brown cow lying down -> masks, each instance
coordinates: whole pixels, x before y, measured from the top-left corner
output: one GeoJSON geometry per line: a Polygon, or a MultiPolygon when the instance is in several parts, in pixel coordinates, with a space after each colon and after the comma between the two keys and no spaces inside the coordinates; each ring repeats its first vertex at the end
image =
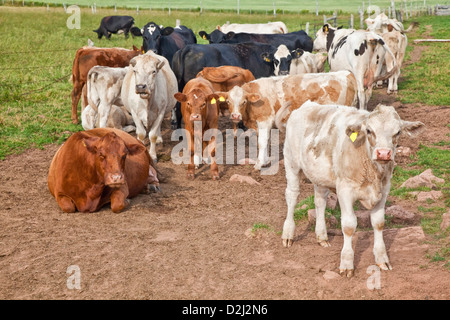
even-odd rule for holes
{"type": "Polygon", "coordinates": [[[146,190],[149,184],[158,184],[158,180],[149,155],[144,145],[129,134],[120,130],[109,128],[99,128],[75,133],[62,145],[53,158],[49,171],[48,180],[49,189],[63,211],[70,213],[77,211],[86,212],[96,212],[104,205],[110,202],[112,211],[116,213],[121,211],[129,205],[127,198],[131,198],[146,190]]]}

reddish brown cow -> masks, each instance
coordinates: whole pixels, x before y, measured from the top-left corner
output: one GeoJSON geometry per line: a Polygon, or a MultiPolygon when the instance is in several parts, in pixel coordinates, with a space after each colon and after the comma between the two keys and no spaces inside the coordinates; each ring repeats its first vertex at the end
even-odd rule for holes
{"type": "MultiPolygon", "coordinates": [[[[181,111],[185,124],[185,129],[190,135],[190,140],[188,136],[188,149],[190,152],[190,162],[188,165],[188,172],[187,177],[191,179],[195,178],[195,165],[200,163],[194,163],[194,134],[201,137],[203,141],[203,136],[206,130],[211,129],[218,129],[218,120],[219,110],[217,102],[219,96],[215,94],[211,83],[200,76],[189,81],[184,88],[182,93],[178,92],[174,96],[181,104],[181,111]],[[199,122],[201,125],[201,130],[193,132],[197,127],[199,122]]],[[[211,173],[213,180],[219,179],[218,167],[215,160],[215,138],[213,137],[209,140],[208,148],[211,159],[211,173]]],[[[208,144],[203,142],[202,153],[208,144]]]]}
{"type": "Polygon", "coordinates": [[[74,134],[62,145],[55,155],[50,166],[48,178],[48,185],[50,192],[55,198],[62,210],[69,213],[77,211],[86,212],[96,212],[104,205],[110,202],[112,211],[120,212],[130,204],[127,198],[131,198],[146,190],[147,184],[157,181],[150,157],[144,145],[135,138],[121,130],[109,128],[98,128],[87,131],[81,131],[74,134]]]}
{"type": "MultiPolygon", "coordinates": [[[[77,109],[81,94],[87,80],[87,75],[90,69],[96,65],[114,67],[125,67],[129,65],[129,60],[143,52],[133,45],[133,50],[129,50],[121,48],[109,48],[83,47],[77,50],[73,63],[72,74],[73,89],[71,94],[72,100],[72,110],[71,119],[74,124],[78,123],[78,118],[77,109]]],[[[87,96],[84,90],[83,93],[83,98],[87,103],[87,96]]]]}
{"type": "MultiPolygon", "coordinates": [[[[256,79],[250,70],[234,66],[221,66],[219,67],[206,67],[201,71],[197,74],[197,77],[202,77],[211,82],[214,91],[224,91],[226,92],[230,90],[235,86],[239,86],[256,79]]],[[[219,101],[219,107],[221,112],[228,110],[228,104],[224,101],[219,101]]]]}

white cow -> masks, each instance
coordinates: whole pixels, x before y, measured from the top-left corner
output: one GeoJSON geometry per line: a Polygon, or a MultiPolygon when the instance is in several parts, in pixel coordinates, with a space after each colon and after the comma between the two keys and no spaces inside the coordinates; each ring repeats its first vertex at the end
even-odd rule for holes
{"type": "MultiPolygon", "coordinates": [[[[124,131],[129,133],[136,130],[133,120],[130,113],[126,110],[124,106],[112,105],[110,109],[109,115],[106,123],[106,127],[120,129],[124,131]]],[[[98,112],[89,105],[81,112],[82,125],[85,130],[90,130],[99,127],[99,116],[98,112]]]]}
{"type": "Polygon", "coordinates": [[[278,21],[276,22],[261,23],[251,24],[240,24],[236,23],[219,25],[216,28],[225,33],[232,31],[236,33],[248,33],[271,34],[288,33],[288,30],[284,22],[278,21]]]}
{"type": "Polygon", "coordinates": [[[393,107],[379,105],[371,112],[350,107],[335,105],[321,105],[309,101],[293,112],[287,122],[284,149],[284,161],[286,173],[287,185],[285,193],[288,210],[282,233],[282,242],[285,247],[290,247],[294,238],[295,224],[293,215],[299,193],[299,172],[303,171],[305,175],[314,185],[314,201],[316,209],[316,234],[318,243],[325,248],[329,246],[324,215],[329,189],[336,190],[341,210],[341,222],[344,239],[343,248],[341,252],[340,272],[348,277],[352,277],[354,269],[353,260],[352,237],[358,224],[353,209],[353,203],[358,200],[365,207],[371,210],[371,222],[374,229],[374,252],[376,264],[383,270],[391,269],[382,234],[384,224],[385,202],[389,193],[397,142],[401,135],[415,135],[423,129],[424,123],[403,121],[393,107]]]}
{"type": "MultiPolygon", "coordinates": [[[[88,105],[91,107],[93,111],[98,112],[98,124],[94,127],[105,128],[110,112],[111,108],[113,104],[120,106],[123,105],[120,97],[123,80],[128,71],[128,67],[122,68],[117,68],[105,66],[94,66],[88,72],[86,88],[87,88],[87,93],[88,105]]],[[[86,125],[82,122],[83,127],[86,125]]]]}
{"type": "Polygon", "coordinates": [[[379,34],[390,31],[394,30],[398,31],[402,33],[406,33],[411,31],[413,27],[417,25],[417,22],[412,22],[406,31],[402,23],[396,19],[392,19],[388,18],[385,13],[381,13],[374,18],[367,18],[365,21],[367,25],[367,30],[372,31],[379,34]]]}
{"type": "Polygon", "coordinates": [[[372,94],[372,88],[374,83],[388,78],[397,72],[398,68],[394,55],[385,43],[382,37],[372,32],[362,30],[346,29],[334,29],[329,24],[325,24],[317,33],[314,43],[314,50],[320,51],[325,49],[328,53],[328,63],[330,67],[330,71],[349,70],[354,74],[358,84],[358,92],[359,106],[362,110],[367,108],[367,104],[372,94]],[[381,71],[386,55],[392,56],[392,68],[382,75],[381,71]]]}
{"type": "Polygon", "coordinates": [[[290,67],[289,74],[294,75],[294,74],[313,73],[317,73],[324,72],[325,67],[325,63],[327,59],[327,55],[321,52],[313,54],[309,52],[305,51],[301,49],[297,49],[292,52],[292,59],[290,67]]]}
{"type": "Polygon", "coordinates": [[[121,95],[122,101],[127,110],[131,113],[136,127],[136,135],[139,140],[143,142],[148,133],[150,141],[149,153],[154,162],[157,160],[156,149],[157,138],[161,136],[160,129],[165,114],[171,111],[176,103],[174,95],[178,91],[177,80],[166,58],[156,54],[149,50],[146,54],[140,55],[130,60],[130,66],[123,82],[121,95]]]}
{"type": "Polygon", "coordinates": [[[240,87],[236,86],[227,93],[223,92],[217,94],[224,97],[229,106],[232,121],[236,123],[242,120],[247,128],[258,130],[258,159],[254,169],[258,170],[268,163],[268,143],[271,129],[276,123],[279,129],[286,121],[291,111],[298,108],[309,99],[323,104],[334,103],[348,105],[356,105],[357,97],[357,85],[356,80],[352,73],[348,71],[325,73],[310,73],[304,74],[262,78],[246,83],[240,87]]]}
{"type": "Polygon", "coordinates": [[[374,249],[375,261],[382,270],[392,269],[386,251],[383,239],[384,209],[389,190],[394,164],[395,151],[399,137],[403,135],[416,135],[425,125],[421,122],[402,121],[393,107],[378,105],[372,112],[336,105],[321,105],[308,101],[299,109],[293,111],[286,124],[286,137],[284,145],[284,160],[287,184],[286,190],[287,216],[283,227],[282,242],[285,247],[290,247],[294,238],[295,225],[294,218],[294,211],[299,193],[299,172],[303,171],[305,175],[314,185],[314,203],[316,207],[316,235],[318,243],[324,247],[330,247],[325,222],[325,207],[329,189],[336,190],[341,210],[341,221],[344,243],[341,254],[340,272],[348,277],[352,276],[354,271],[353,260],[352,237],[355,231],[357,222],[352,203],[358,200],[365,207],[371,210],[371,220],[374,231],[374,249]]]}

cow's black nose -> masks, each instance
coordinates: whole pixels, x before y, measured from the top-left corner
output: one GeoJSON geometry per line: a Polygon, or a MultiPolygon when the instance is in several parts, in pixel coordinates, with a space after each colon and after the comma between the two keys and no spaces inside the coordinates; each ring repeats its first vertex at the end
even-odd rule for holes
{"type": "Polygon", "coordinates": [[[289,73],[289,71],[281,71],[280,70],[279,75],[288,75],[289,73]]]}

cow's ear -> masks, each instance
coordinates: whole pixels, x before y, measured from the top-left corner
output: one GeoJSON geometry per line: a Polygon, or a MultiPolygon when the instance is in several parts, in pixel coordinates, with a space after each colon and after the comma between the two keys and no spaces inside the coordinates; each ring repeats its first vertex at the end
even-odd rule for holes
{"type": "Polygon", "coordinates": [[[172,27],[166,27],[162,30],[161,34],[164,36],[167,36],[174,32],[174,28],[172,27]]]}
{"type": "Polygon", "coordinates": [[[130,60],[130,65],[133,67],[137,66],[136,65],[136,61],[137,63],[136,58],[134,58],[130,60]]]}
{"type": "Polygon", "coordinates": [[[126,146],[128,150],[128,154],[131,155],[137,155],[141,153],[146,151],[146,149],[144,145],[139,143],[135,143],[137,144],[126,144],[126,146]]]}
{"type": "Polygon", "coordinates": [[[261,55],[261,58],[266,62],[271,63],[273,59],[272,60],[273,55],[269,53],[265,52],[264,51],[261,55]]]}
{"type": "Polygon", "coordinates": [[[366,138],[364,127],[362,124],[356,124],[352,125],[348,125],[346,130],[346,134],[350,140],[356,148],[360,147],[365,141],[365,136],[366,138]]]}
{"type": "Polygon", "coordinates": [[[165,62],[164,60],[159,60],[159,61],[156,66],[157,69],[159,70],[164,66],[165,62]]]}
{"type": "Polygon", "coordinates": [[[89,137],[87,138],[83,138],[81,141],[82,145],[90,152],[92,153],[96,153],[97,151],[97,146],[100,139],[97,137],[89,137]]]}
{"type": "Polygon", "coordinates": [[[175,99],[180,102],[185,102],[187,100],[187,96],[185,94],[178,92],[174,94],[175,99]]]}
{"type": "Polygon", "coordinates": [[[293,59],[295,59],[299,58],[303,55],[304,51],[302,49],[298,48],[296,49],[292,51],[291,50],[291,55],[293,59]]]}
{"type": "Polygon", "coordinates": [[[204,40],[208,40],[210,39],[210,35],[208,34],[204,31],[200,31],[199,33],[200,37],[204,40]]]}
{"type": "Polygon", "coordinates": [[[217,24],[216,29],[221,30],[221,26],[219,24],[218,26],[217,24]]]}
{"type": "Polygon", "coordinates": [[[419,121],[414,122],[406,121],[402,121],[401,126],[402,134],[405,134],[409,136],[413,137],[419,134],[424,130],[425,130],[425,124],[419,121]]]}
{"type": "Polygon", "coordinates": [[[249,93],[251,94],[247,94],[247,100],[251,102],[251,103],[255,103],[261,100],[261,96],[259,94],[255,93],[249,93]]]}
{"type": "Polygon", "coordinates": [[[219,102],[219,98],[220,98],[219,94],[215,93],[211,94],[210,94],[206,97],[206,101],[210,104],[213,105],[218,103],[219,102]]]}
{"type": "Polygon", "coordinates": [[[337,30],[344,28],[343,27],[343,25],[342,25],[338,27],[337,26],[337,30]]]}
{"type": "Polygon", "coordinates": [[[225,37],[226,40],[230,40],[231,39],[235,36],[235,32],[231,31],[227,33],[225,37]]]}

